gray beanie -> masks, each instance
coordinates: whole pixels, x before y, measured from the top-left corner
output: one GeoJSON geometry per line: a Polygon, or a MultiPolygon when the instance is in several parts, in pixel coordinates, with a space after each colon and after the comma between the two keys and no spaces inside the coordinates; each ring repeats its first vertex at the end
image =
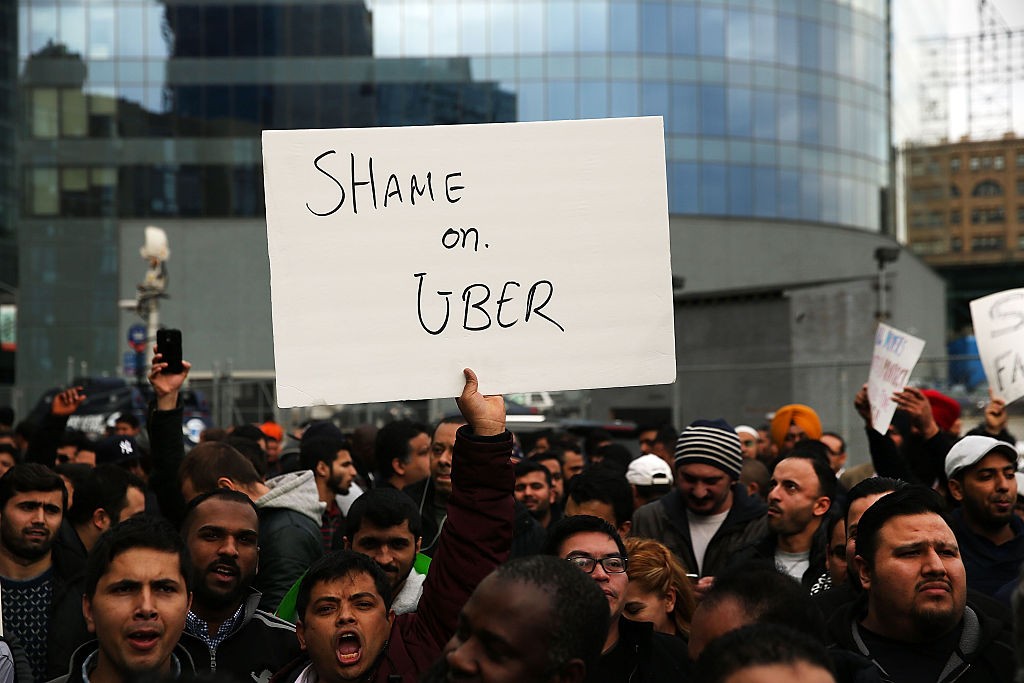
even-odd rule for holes
{"type": "Polygon", "coordinates": [[[743,460],[740,440],[734,429],[723,419],[715,420],[696,420],[683,430],[678,439],[675,450],[675,467],[693,463],[709,465],[722,470],[734,480],[738,480],[742,469],[743,460]]]}

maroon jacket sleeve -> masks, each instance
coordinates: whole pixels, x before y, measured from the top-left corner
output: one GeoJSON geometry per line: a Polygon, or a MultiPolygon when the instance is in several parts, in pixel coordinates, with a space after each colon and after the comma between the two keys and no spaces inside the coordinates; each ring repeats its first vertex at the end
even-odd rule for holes
{"type": "Polygon", "coordinates": [[[461,608],[479,583],[496,567],[507,560],[511,549],[514,513],[513,495],[514,479],[511,461],[513,438],[508,431],[498,437],[475,437],[467,425],[458,430],[454,449],[452,470],[453,490],[448,502],[447,515],[416,613],[397,617],[401,643],[391,642],[390,658],[399,673],[422,672],[439,656],[444,646],[454,633],[461,608]]]}

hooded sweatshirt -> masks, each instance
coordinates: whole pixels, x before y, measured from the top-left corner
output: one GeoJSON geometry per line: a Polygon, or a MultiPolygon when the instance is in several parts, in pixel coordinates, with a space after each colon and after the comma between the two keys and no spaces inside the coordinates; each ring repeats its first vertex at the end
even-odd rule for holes
{"type": "Polygon", "coordinates": [[[323,554],[320,527],[324,504],[319,499],[312,470],[284,474],[265,481],[270,490],[255,502],[259,514],[260,564],[254,587],[263,594],[258,608],[272,614],[293,583],[323,554]]]}

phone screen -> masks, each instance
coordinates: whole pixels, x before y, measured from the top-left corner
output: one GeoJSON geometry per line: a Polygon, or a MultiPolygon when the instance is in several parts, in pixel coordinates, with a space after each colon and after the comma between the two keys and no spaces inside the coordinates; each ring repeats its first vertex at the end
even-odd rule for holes
{"type": "Polygon", "coordinates": [[[178,374],[183,372],[182,357],[182,338],[181,331],[176,329],[162,329],[157,331],[157,344],[158,350],[167,364],[167,368],[162,372],[170,374],[178,374]]]}

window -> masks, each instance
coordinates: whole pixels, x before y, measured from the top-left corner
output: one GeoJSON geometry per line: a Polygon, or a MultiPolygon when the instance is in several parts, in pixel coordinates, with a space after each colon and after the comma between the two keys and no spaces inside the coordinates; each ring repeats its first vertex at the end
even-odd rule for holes
{"type": "Polygon", "coordinates": [[[950,252],[958,253],[962,252],[963,242],[962,238],[958,237],[953,237],[950,241],[950,252]]]}
{"type": "Polygon", "coordinates": [[[979,170],[980,166],[980,159],[975,156],[971,156],[969,163],[969,167],[971,171],[975,171],[979,170]]]}
{"type": "Polygon", "coordinates": [[[972,252],[984,252],[999,251],[1004,248],[1004,236],[988,235],[990,236],[977,236],[972,238],[971,243],[972,252]]]}
{"type": "Polygon", "coordinates": [[[994,207],[996,208],[978,209],[973,209],[971,213],[971,220],[972,224],[980,224],[1005,223],[1005,213],[1003,207],[994,207]]]}
{"type": "Polygon", "coordinates": [[[1001,170],[1005,168],[1005,160],[1002,155],[998,155],[993,158],[993,167],[997,170],[1001,170]]]}
{"type": "Polygon", "coordinates": [[[950,168],[951,172],[955,173],[960,171],[961,165],[961,161],[959,157],[952,157],[950,160],[950,168]]]}
{"type": "Polygon", "coordinates": [[[961,195],[960,191],[957,185],[951,184],[949,188],[949,197],[960,197],[961,195]]]}
{"type": "Polygon", "coordinates": [[[977,184],[972,191],[972,196],[977,197],[993,197],[1002,196],[1003,192],[1001,186],[996,182],[992,180],[984,180],[977,184]]]}
{"type": "Polygon", "coordinates": [[[1017,168],[1024,168],[1024,152],[1017,152],[1016,163],[1017,168]]]}
{"type": "Polygon", "coordinates": [[[952,225],[957,225],[961,223],[961,212],[958,210],[954,210],[950,212],[949,223],[952,225]]]}
{"type": "Polygon", "coordinates": [[[1016,183],[1016,187],[1017,195],[1024,196],[1024,179],[1018,179],[1016,183]]]}

